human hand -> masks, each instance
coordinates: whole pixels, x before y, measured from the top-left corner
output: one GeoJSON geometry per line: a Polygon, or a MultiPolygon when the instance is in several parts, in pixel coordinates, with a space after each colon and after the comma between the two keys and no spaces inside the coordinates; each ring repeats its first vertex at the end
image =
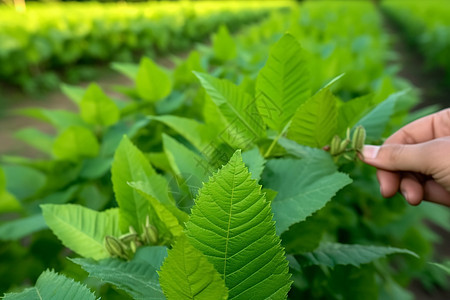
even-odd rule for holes
{"type": "Polygon", "coordinates": [[[382,146],[365,145],[363,151],[363,162],[376,167],[381,194],[385,197],[392,197],[399,190],[411,205],[418,205],[425,200],[450,206],[450,108],[417,120],[403,127],[388,138],[382,146]]]}

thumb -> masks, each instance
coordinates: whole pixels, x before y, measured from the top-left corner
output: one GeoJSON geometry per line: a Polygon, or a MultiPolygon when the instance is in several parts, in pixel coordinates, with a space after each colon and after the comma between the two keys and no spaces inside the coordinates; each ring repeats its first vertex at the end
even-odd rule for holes
{"type": "Polygon", "coordinates": [[[365,145],[362,152],[363,156],[363,161],[368,164],[384,170],[393,171],[409,171],[421,173],[426,175],[430,175],[435,160],[432,159],[437,149],[433,147],[428,143],[414,144],[388,144],[380,146],[365,145]]]}

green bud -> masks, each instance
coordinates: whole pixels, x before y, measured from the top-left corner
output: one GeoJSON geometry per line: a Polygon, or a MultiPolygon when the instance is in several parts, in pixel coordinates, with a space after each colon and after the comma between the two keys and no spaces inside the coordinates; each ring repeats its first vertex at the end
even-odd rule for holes
{"type": "Polygon", "coordinates": [[[339,145],[339,149],[338,153],[340,153],[345,152],[345,151],[347,147],[350,142],[350,140],[348,139],[344,139],[339,145]]]}
{"type": "Polygon", "coordinates": [[[359,125],[355,130],[353,134],[352,141],[352,148],[357,151],[359,152],[362,151],[364,144],[366,136],[366,132],[363,126],[359,125]]]}
{"type": "Polygon", "coordinates": [[[138,234],[137,233],[133,226],[130,225],[129,228],[129,232],[134,234],[138,234]]]}
{"type": "Polygon", "coordinates": [[[123,245],[120,240],[112,236],[105,236],[105,247],[111,256],[124,257],[124,255],[126,259],[124,248],[123,245]]]}
{"type": "Polygon", "coordinates": [[[131,241],[130,244],[130,248],[132,252],[132,253],[136,253],[137,247],[136,243],[134,242],[136,241],[131,241]]]}
{"type": "Polygon", "coordinates": [[[333,155],[333,156],[338,154],[339,152],[339,151],[341,140],[339,136],[335,135],[332,139],[330,145],[330,154],[333,155]]]}
{"type": "Polygon", "coordinates": [[[143,229],[143,239],[146,244],[154,245],[158,243],[158,238],[159,240],[158,234],[158,230],[152,225],[148,225],[150,226],[144,226],[143,229]]]}
{"type": "Polygon", "coordinates": [[[138,233],[128,233],[121,235],[119,238],[120,241],[124,243],[130,243],[131,241],[135,241],[138,235],[136,234],[138,233]]]}

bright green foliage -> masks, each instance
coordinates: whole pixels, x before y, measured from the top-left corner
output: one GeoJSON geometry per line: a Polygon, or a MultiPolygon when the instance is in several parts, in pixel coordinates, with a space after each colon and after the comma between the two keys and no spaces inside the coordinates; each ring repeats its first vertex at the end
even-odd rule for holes
{"type": "Polygon", "coordinates": [[[321,208],[343,187],[351,183],[351,179],[345,174],[336,171],[336,167],[328,154],[321,150],[315,150],[322,152],[321,159],[310,157],[299,160],[289,158],[269,160],[267,163],[267,172],[263,179],[263,183],[265,187],[278,191],[276,198],[272,201],[272,208],[276,225],[277,233],[280,234],[286,230],[290,225],[304,220],[313,213],[321,208]],[[284,174],[292,174],[290,177],[284,174]]]}
{"type": "Polygon", "coordinates": [[[223,277],[229,290],[229,299],[263,299],[267,298],[280,299],[285,298],[291,284],[289,280],[288,265],[281,247],[279,238],[275,235],[275,225],[272,219],[270,204],[261,192],[261,187],[252,179],[242,160],[239,150],[233,155],[228,164],[210,178],[209,182],[204,185],[199,193],[189,221],[186,225],[189,239],[192,245],[204,253],[223,277]]]}
{"type": "Polygon", "coordinates": [[[19,139],[23,141],[36,149],[37,149],[44,153],[49,154],[51,153],[52,146],[53,142],[53,138],[49,135],[37,129],[33,128],[25,128],[15,133],[14,136],[19,139]]]}
{"type": "Polygon", "coordinates": [[[114,102],[107,96],[97,84],[93,83],[88,87],[85,93],[80,103],[79,103],[81,115],[84,121],[90,124],[104,126],[109,126],[114,124],[118,121],[120,116],[120,112],[118,108],[114,102]]]}
{"type": "Polygon", "coordinates": [[[408,91],[401,91],[396,93],[392,94],[385,100],[374,108],[362,118],[359,121],[356,125],[360,125],[364,126],[368,138],[375,139],[380,139],[386,128],[386,127],[390,120],[390,118],[395,111],[395,106],[399,98],[405,95],[408,91]]]}
{"type": "Polygon", "coordinates": [[[148,209],[149,205],[147,199],[141,195],[127,184],[127,182],[137,182],[141,181],[147,184],[152,184],[149,180],[151,176],[155,175],[156,173],[142,152],[135,146],[131,142],[125,135],[115,153],[111,171],[112,173],[112,179],[115,196],[120,208],[119,212],[120,218],[119,224],[122,232],[127,232],[130,225],[134,227],[136,231],[142,232],[141,224],[145,224],[145,219],[148,214],[148,209]]]}
{"type": "Polygon", "coordinates": [[[195,153],[187,148],[179,142],[169,136],[164,134],[163,137],[164,150],[168,160],[175,175],[185,179],[190,186],[200,188],[202,183],[202,182],[206,180],[213,170],[211,166],[208,165],[207,161],[198,154],[195,153]]]}
{"type": "Polygon", "coordinates": [[[116,236],[120,235],[119,226],[119,213],[117,208],[108,210],[103,212],[97,212],[87,208],[78,205],[68,204],[62,205],[46,204],[41,206],[44,218],[48,226],[64,245],[83,257],[97,259],[95,260],[110,257],[104,246],[104,239],[106,235],[116,236]]]}
{"type": "Polygon", "coordinates": [[[337,131],[338,135],[343,136],[348,128],[352,128],[368,111],[371,106],[372,102],[373,94],[362,96],[343,103],[339,106],[338,110],[337,119],[337,131]]]}
{"type": "Polygon", "coordinates": [[[17,211],[21,209],[21,205],[20,204],[15,197],[8,192],[6,188],[6,180],[4,172],[1,167],[0,169],[0,213],[17,211]]]}
{"type": "Polygon", "coordinates": [[[168,242],[172,241],[173,239],[182,235],[184,223],[188,218],[187,214],[181,211],[173,204],[164,204],[160,202],[151,195],[146,192],[146,185],[141,182],[132,182],[128,184],[132,187],[148,200],[150,206],[149,213],[150,223],[155,226],[158,230],[159,236],[161,240],[168,242]]]}
{"type": "Polygon", "coordinates": [[[128,78],[132,80],[136,80],[137,75],[139,70],[139,65],[132,63],[123,63],[115,62],[111,64],[111,67],[112,69],[117,71],[128,77],[128,78]]]}
{"type": "Polygon", "coordinates": [[[357,267],[362,264],[366,264],[383,257],[387,255],[400,253],[407,254],[417,257],[417,255],[409,250],[390,247],[358,245],[353,245],[334,243],[325,243],[315,250],[311,252],[302,254],[299,258],[300,263],[304,266],[313,265],[324,265],[329,267],[333,267],[337,265],[352,265],[357,267]]]}
{"type": "Polygon", "coordinates": [[[213,46],[214,56],[218,61],[224,62],[228,61],[236,57],[237,53],[236,45],[229,32],[226,26],[222,25],[219,29],[217,33],[212,36],[212,42],[213,46]]]}
{"type": "Polygon", "coordinates": [[[257,183],[260,179],[265,166],[266,161],[259,151],[260,150],[256,147],[252,149],[242,153],[242,158],[245,164],[248,168],[250,173],[251,173],[251,178],[257,181],[257,183]]]}
{"type": "Polygon", "coordinates": [[[297,109],[288,130],[287,137],[303,145],[320,148],[326,145],[336,133],[337,125],[337,109],[336,105],[337,101],[335,97],[328,88],[326,88],[321,90],[297,109]]]}
{"type": "Polygon", "coordinates": [[[443,263],[432,263],[430,264],[434,265],[444,271],[448,274],[450,275],[450,261],[447,261],[443,263]]]}
{"type": "Polygon", "coordinates": [[[205,148],[213,139],[217,133],[210,127],[193,119],[187,118],[171,115],[164,115],[162,116],[150,116],[151,119],[159,121],[170,127],[181,135],[195,147],[200,150],[205,148]]]}
{"type": "MultiPolygon", "coordinates": [[[[42,215],[38,214],[29,217],[15,220],[8,223],[2,224],[0,226],[0,240],[6,241],[9,240],[17,240],[22,238],[34,232],[47,228],[47,226],[42,215]]],[[[0,202],[2,200],[0,194],[0,202]]]]}
{"type": "Polygon", "coordinates": [[[52,151],[55,157],[62,159],[72,160],[76,160],[87,157],[95,157],[99,152],[99,144],[95,136],[91,131],[84,127],[78,126],[71,126],[62,132],[54,141],[52,151]]]}
{"type": "Polygon", "coordinates": [[[296,109],[310,97],[309,72],[308,74],[307,65],[304,53],[296,39],[291,34],[285,34],[272,48],[270,54],[265,66],[260,72],[257,79],[256,88],[256,99],[258,109],[265,123],[271,128],[281,133],[295,113],[296,109]]]}
{"type": "Polygon", "coordinates": [[[169,252],[168,256],[164,262],[159,273],[160,277],[160,283],[165,295],[168,300],[189,299],[202,299],[206,300],[213,299],[227,299],[228,293],[225,283],[221,276],[203,253],[198,250],[191,245],[186,237],[181,237],[169,252]]]}
{"type": "Polygon", "coordinates": [[[229,81],[218,79],[209,75],[200,73],[195,73],[208,94],[217,106],[227,122],[227,130],[225,139],[229,141],[232,146],[244,149],[248,147],[255,140],[265,135],[265,127],[262,119],[258,112],[255,101],[253,101],[252,97],[243,91],[238,87],[229,81]]]}
{"type": "Polygon", "coordinates": [[[51,110],[40,108],[28,108],[22,109],[17,111],[22,115],[27,116],[38,120],[46,122],[52,125],[59,130],[63,130],[71,126],[84,126],[86,125],[78,114],[64,110],[51,110]]]}
{"type": "Polygon", "coordinates": [[[27,289],[20,293],[16,293],[6,294],[3,299],[10,300],[44,300],[77,299],[96,300],[95,296],[86,286],[66,277],[66,276],[58,274],[53,271],[47,270],[40,275],[34,287],[27,289]]]}
{"type": "Polygon", "coordinates": [[[139,95],[143,100],[151,102],[156,102],[164,98],[169,95],[172,89],[172,85],[171,81],[169,77],[164,70],[157,66],[153,61],[148,58],[142,58],[136,78],[136,85],[137,91],[139,95]]]}
{"type": "Polygon", "coordinates": [[[90,277],[95,277],[112,284],[118,288],[126,292],[135,299],[165,299],[163,293],[159,284],[157,271],[160,264],[166,255],[167,251],[164,247],[148,247],[144,248],[140,248],[132,261],[126,262],[116,258],[108,258],[97,262],[91,259],[86,259],[76,258],[71,260],[81,266],[84,270],[88,272],[90,277]],[[151,262],[147,260],[138,258],[141,256],[155,258],[161,257],[161,262],[157,261],[151,262]],[[159,254],[162,250],[165,254],[163,257],[159,254]]]}
{"type": "Polygon", "coordinates": [[[205,72],[201,64],[199,51],[191,51],[188,58],[177,66],[174,71],[174,80],[176,84],[181,86],[191,84],[196,82],[196,78],[192,71],[205,72]]]}
{"type": "Polygon", "coordinates": [[[84,95],[85,95],[86,90],[77,86],[73,86],[65,84],[61,84],[60,87],[62,92],[71,100],[76,104],[79,105],[82,100],[84,95]]]}

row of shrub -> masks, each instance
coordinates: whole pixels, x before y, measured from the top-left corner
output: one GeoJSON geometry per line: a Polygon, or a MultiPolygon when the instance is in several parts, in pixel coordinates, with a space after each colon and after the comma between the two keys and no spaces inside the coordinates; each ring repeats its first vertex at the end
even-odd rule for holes
{"type": "Polygon", "coordinates": [[[130,3],[67,3],[29,3],[26,12],[16,12],[11,7],[0,6],[0,82],[9,85],[17,86],[28,92],[57,87],[61,78],[68,82],[76,82],[83,78],[88,79],[95,78],[97,64],[114,61],[132,61],[141,55],[153,57],[187,49],[197,42],[203,41],[210,33],[216,31],[220,24],[226,24],[233,32],[242,26],[266,17],[270,9],[288,6],[286,2],[277,2],[257,3],[253,0],[242,3],[231,1],[226,3],[214,2],[189,2],[179,3],[167,2],[128,4],[130,3]]]}
{"type": "Polygon", "coordinates": [[[384,10],[402,29],[405,33],[411,44],[417,47],[420,53],[425,57],[428,68],[433,68],[444,69],[447,75],[448,80],[450,83],[450,17],[450,5],[449,1],[432,0],[430,1],[385,1],[382,6],[384,10]]]}

